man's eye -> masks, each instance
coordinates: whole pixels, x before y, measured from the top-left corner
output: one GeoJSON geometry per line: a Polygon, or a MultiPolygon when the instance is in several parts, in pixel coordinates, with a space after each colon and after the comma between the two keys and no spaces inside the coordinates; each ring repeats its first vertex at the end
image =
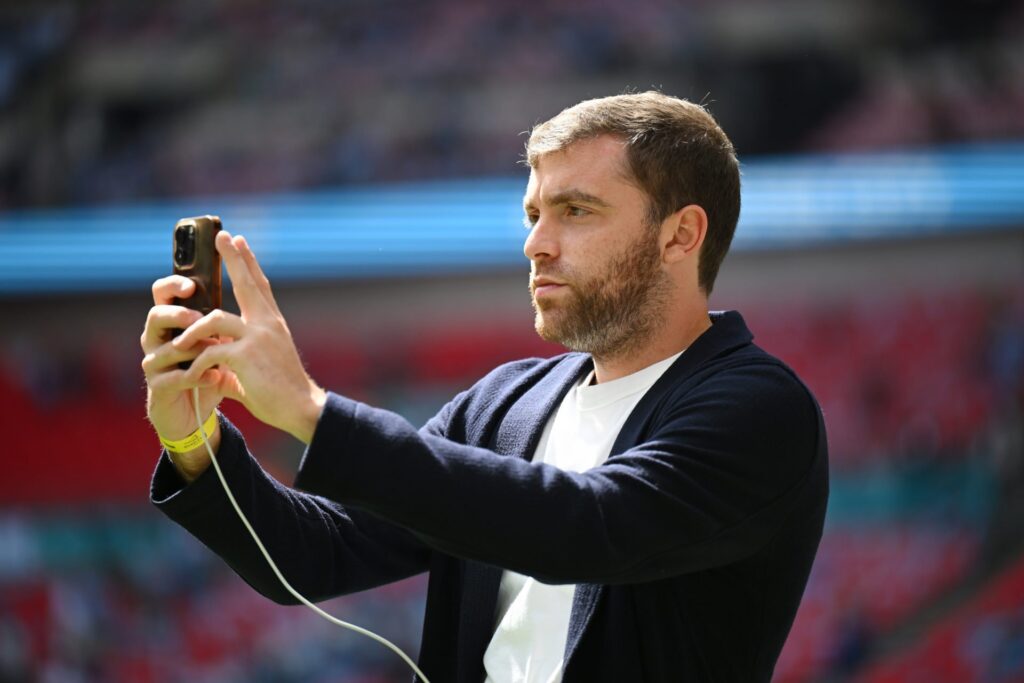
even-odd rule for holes
{"type": "Polygon", "coordinates": [[[535,214],[526,214],[523,219],[523,223],[525,228],[530,229],[536,224],[539,219],[539,216],[535,214]]]}
{"type": "Polygon", "coordinates": [[[591,212],[581,207],[569,206],[566,211],[567,215],[574,217],[582,217],[587,215],[591,212]]]}

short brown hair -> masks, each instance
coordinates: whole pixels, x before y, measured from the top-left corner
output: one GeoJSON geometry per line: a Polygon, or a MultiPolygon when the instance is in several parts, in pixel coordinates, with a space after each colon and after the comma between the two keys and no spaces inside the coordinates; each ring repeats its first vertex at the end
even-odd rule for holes
{"type": "Polygon", "coordinates": [[[534,168],[542,155],[562,150],[578,141],[604,135],[616,136],[624,141],[632,180],[649,196],[649,220],[656,225],[685,205],[697,204],[707,212],[709,225],[700,256],[698,277],[699,285],[706,294],[710,294],[719,269],[732,241],[740,211],[740,184],[738,160],[731,142],[710,113],[701,105],[653,91],[587,100],[564,110],[552,118],[534,127],[526,145],[526,161],[534,168]]]}

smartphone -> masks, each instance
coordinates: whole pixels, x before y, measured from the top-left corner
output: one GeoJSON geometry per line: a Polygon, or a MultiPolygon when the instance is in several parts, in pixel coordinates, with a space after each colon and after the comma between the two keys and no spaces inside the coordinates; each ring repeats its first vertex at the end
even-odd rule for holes
{"type": "MultiPolygon", "coordinates": [[[[186,298],[175,298],[173,303],[199,311],[204,315],[221,306],[222,298],[221,259],[215,247],[215,239],[222,226],[219,217],[208,215],[199,217],[183,218],[176,223],[173,235],[173,272],[192,279],[196,285],[193,294],[186,298]]],[[[184,361],[178,365],[183,369],[190,367],[192,361],[184,361]]],[[[174,330],[171,336],[177,336],[182,330],[174,330]]]]}

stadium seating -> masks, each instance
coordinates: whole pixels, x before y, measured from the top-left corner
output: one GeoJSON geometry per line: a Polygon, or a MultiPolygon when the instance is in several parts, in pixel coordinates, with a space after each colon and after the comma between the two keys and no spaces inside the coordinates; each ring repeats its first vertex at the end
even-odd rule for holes
{"type": "Polygon", "coordinates": [[[963,681],[980,681],[996,683],[1013,683],[1024,680],[1024,558],[1020,558],[993,580],[990,585],[967,604],[947,618],[934,625],[918,644],[902,654],[876,665],[855,680],[859,683],[901,683],[923,681],[930,683],[959,683],[963,681]]]}
{"type": "Polygon", "coordinates": [[[967,528],[953,529],[931,525],[905,524],[829,530],[825,535],[793,629],[777,665],[775,682],[786,683],[822,680],[827,675],[848,672],[859,663],[873,640],[964,577],[976,559],[979,539],[976,531],[967,528]]]}

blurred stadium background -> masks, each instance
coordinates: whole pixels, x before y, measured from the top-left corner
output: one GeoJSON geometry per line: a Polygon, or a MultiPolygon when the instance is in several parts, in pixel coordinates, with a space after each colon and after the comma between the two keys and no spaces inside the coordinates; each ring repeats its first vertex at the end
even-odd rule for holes
{"type": "MultiPolygon", "coordinates": [[[[322,681],[377,683],[409,680],[397,657],[366,639],[336,630],[303,610],[271,605],[147,504],[148,478],[159,449],[145,419],[138,338],[149,303],[149,283],[170,270],[170,229],[178,217],[214,212],[248,238],[265,263],[309,369],[327,387],[421,420],[495,364],[518,357],[558,352],[532,335],[520,222],[522,130],[582,98],[650,87],[708,103],[736,144],[745,173],[744,215],[711,304],[743,311],[762,345],[796,367],[823,403],[832,446],[832,495],[826,533],[795,627],[776,670],[777,683],[1024,682],[1024,4],[1018,0],[748,0],[492,2],[184,0],[172,3],[39,1],[0,4],[0,683],[322,681]]],[[[416,651],[425,582],[420,578],[328,604],[330,610],[416,651]]],[[[301,452],[298,444],[227,406],[268,469],[287,483],[301,452]]]]}

